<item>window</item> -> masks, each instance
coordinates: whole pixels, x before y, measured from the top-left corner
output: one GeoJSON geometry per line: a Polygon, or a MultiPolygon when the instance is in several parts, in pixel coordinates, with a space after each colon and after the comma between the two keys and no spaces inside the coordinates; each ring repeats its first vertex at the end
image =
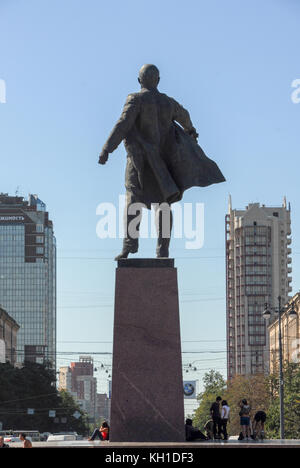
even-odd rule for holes
{"type": "Polygon", "coordinates": [[[265,345],[265,337],[260,335],[250,335],[249,338],[249,344],[252,345],[265,345]]]}
{"type": "Polygon", "coordinates": [[[43,243],[44,241],[44,240],[43,236],[36,236],[36,243],[43,243]]]}

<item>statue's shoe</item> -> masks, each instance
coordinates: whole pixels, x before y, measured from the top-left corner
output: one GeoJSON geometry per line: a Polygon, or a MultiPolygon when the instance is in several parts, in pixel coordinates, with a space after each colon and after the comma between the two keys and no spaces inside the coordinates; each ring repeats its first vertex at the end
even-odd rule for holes
{"type": "Polygon", "coordinates": [[[126,259],[128,257],[129,253],[136,253],[137,251],[138,250],[123,249],[121,253],[117,256],[115,257],[115,261],[117,261],[121,259],[126,259]]]}
{"type": "Polygon", "coordinates": [[[114,260],[117,261],[121,259],[126,259],[128,256],[130,252],[128,251],[124,252],[123,250],[118,256],[116,256],[114,260]]]}
{"type": "Polygon", "coordinates": [[[159,252],[156,254],[156,258],[169,258],[169,250],[166,250],[159,252]]]}

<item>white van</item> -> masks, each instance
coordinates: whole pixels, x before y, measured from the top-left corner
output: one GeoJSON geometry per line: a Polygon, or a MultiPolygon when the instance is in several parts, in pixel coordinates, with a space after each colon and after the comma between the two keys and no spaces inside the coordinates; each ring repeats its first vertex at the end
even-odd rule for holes
{"type": "Polygon", "coordinates": [[[51,442],[68,441],[74,441],[77,439],[77,435],[75,433],[71,434],[72,433],[68,433],[64,434],[50,434],[47,439],[47,442],[51,442]]]}

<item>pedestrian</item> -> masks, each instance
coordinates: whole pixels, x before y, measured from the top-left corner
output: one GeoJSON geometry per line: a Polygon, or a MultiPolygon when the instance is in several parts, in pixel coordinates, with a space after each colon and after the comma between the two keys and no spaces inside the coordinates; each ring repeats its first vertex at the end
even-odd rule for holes
{"type": "Polygon", "coordinates": [[[202,440],[207,440],[207,438],[198,428],[194,427],[191,419],[187,418],[186,420],[185,427],[186,441],[191,441],[199,439],[202,440]]]}
{"type": "Polygon", "coordinates": [[[222,405],[221,412],[221,426],[222,432],[224,436],[224,440],[228,440],[227,425],[228,421],[229,423],[230,408],[226,400],[223,400],[221,404],[222,405]]]}
{"type": "Polygon", "coordinates": [[[31,441],[26,438],[27,437],[25,433],[21,433],[20,435],[19,433],[19,437],[22,442],[23,440],[23,448],[32,448],[32,444],[31,441]]]}
{"type": "Polygon", "coordinates": [[[108,442],[109,438],[109,426],[107,422],[105,421],[104,421],[99,429],[97,428],[94,430],[92,436],[87,440],[92,441],[97,437],[102,441],[107,440],[108,442]]]}
{"type": "Polygon", "coordinates": [[[213,422],[213,430],[214,438],[216,439],[220,439],[221,437],[221,418],[220,407],[220,403],[222,399],[219,395],[216,399],[216,401],[212,404],[210,409],[211,415],[213,422]]]}
{"type": "Polygon", "coordinates": [[[256,412],[254,417],[253,424],[253,438],[255,439],[259,432],[259,434],[261,439],[264,439],[265,434],[264,431],[264,424],[266,420],[267,416],[265,412],[261,410],[256,412]]]}
{"type": "Polygon", "coordinates": [[[239,414],[240,418],[241,431],[243,436],[243,439],[247,439],[250,438],[251,434],[250,427],[250,419],[251,407],[248,403],[246,399],[243,399],[240,403],[240,410],[239,414]]]}
{"type": "Polygon", "coordinates": [[[3,436],[0,436],[0,448],[9,448],[9,445],[4,443],[4,439],[3,436]]]}

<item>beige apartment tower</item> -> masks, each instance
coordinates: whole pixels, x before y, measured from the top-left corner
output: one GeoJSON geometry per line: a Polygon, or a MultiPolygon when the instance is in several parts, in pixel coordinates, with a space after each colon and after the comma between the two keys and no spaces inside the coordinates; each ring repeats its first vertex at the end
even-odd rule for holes
{"type": "Polygon", "coordinates": [[[262,315],[266,301],[272,306],[277,306],[277,297],[281,296],[283,305],[290,299],[291,287],[291,229],[290,206],[288,207],[284,198],[282,206],[273,207],[252,203],[247,206],[245,210],[234,210],[232,206],[230,196],[228,213],[225,218],[226,230],[226,285],[227,307],[227,371],[229,380],[236,375],[245,375],[269,372],[270,350],[269,336],[266,324],[262,315]]]}

